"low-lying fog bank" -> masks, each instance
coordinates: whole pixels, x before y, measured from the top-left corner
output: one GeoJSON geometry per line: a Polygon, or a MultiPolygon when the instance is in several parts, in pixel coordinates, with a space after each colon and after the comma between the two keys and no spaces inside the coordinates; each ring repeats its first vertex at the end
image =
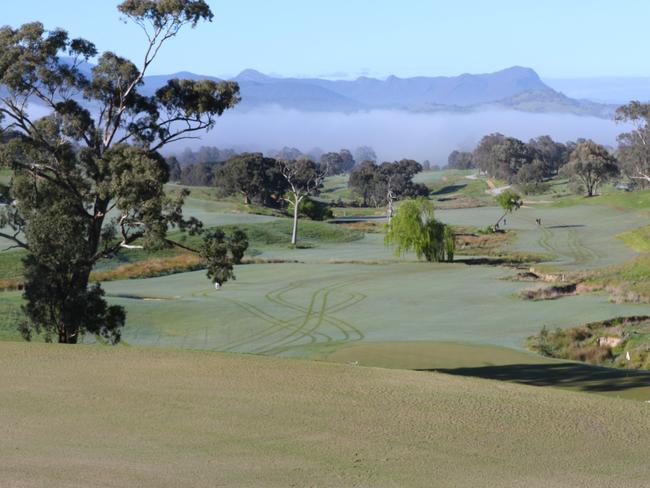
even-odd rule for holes
{"type": "Polygon", "coordinates": [[[471,113],[414,113],[403,111],[375,111],[351,113],[302,112],[277,108],[267,108],[262,110],[226,112],[219,120],[215,129],[199,140],[179,142],[170,152],[189,146],[194,148],[205,144],[247,150],[264,151],[285,146],[296,147],[306,152],[315,146],[327,151],[368,145],[374,148],[380,160],[393,160],[407,157],[445,165],[449,153],[455,149],[471,150],[482,136],[496,131],[525,140],[547,133],[560,142],[582,137],[590,138],[607,145],[615,145],[617,135],[626,129],[611,120],[565,114],[537,114],[514,111],[487,111],[471,113]]]}

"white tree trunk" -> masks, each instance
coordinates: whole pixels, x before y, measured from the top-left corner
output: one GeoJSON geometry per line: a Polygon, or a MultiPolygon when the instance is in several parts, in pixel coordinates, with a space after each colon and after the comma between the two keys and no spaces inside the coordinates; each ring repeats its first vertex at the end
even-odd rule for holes
{"type": "Polygon", "coordinates": [[[294,201],[294,205],[293,226],[292,233],[291,244],[295,246],[297,244],[297,240],[298,220],[299,206],[300,202],[302,199],[295,198],[294,201]]]}

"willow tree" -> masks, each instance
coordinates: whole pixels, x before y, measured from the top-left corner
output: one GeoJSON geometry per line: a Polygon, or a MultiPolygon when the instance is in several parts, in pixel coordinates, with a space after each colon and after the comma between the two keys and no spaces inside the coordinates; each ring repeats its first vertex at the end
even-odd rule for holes
{"type": "Polygon", "coordinates": [[[25,262],[25,290],[27,322],[21,328],[27,340],[34,333],[44,333],[46,341],[57,337],[61,343],[76,343],[85,332],[100,335],[112,343],[119,341],[125,314],[120,307],[106,305],[100,285],[89,286],[90,273],[96,262],[133,248],[154,248],[168,244],[165,234],[171,225],[186,230],[200,230],[200,222],[182,217],[183,193],[169,198],[163,188],[169,177],[169,167],[158,151],[168,144],[213,128],[218,117],[240,100],[237,83],[202,80],[172,79],[150,96],[142,93],[144,77],[163,46],[187,26],[194,27],[201,21],[212,21],[213,15],[205,0],[126,0],[118,6],[119,11],[144,31],[144,54],[139,65],[111,52],[102,53],[89,74],[84,64],[99,55],[92,42],[71,37],[62,29],[47,31],[40,22],[29,23],[17,28],[0,28],[0,114],[3,132],[11,135],[0,151],[0,166],[12,170],[13,178],[8,193],[14,204],[3,208],[0,220],[1,235],[28,252],[25,262]],[[33,114],[44,109],[47,115],[38,119],[33,114]],[[36,103],[41,110],[31,110],[36,103]]]}
{"type": "Polygon", "coordinates": [[[394,247],[396,255],[400,256],[407,252],[414,251],[419,260],[423,257],[430,262],[453,262],[455,251],[455,237],[451,227],[434,219],[434,207],[431,201],[423,197],[403,201],[392,218],[385,239],[385,245],[394,247]]]}
{"type": "Polygon", "coordinates": [[[523,205],[523,201],[520,195],[514,191],[509,189],[507,189],[497,195],[495,199],[504,212],[492,228],[496,232],[499,228],[500,224],[508,214],[513,212],[519,209],[523,205]]]}

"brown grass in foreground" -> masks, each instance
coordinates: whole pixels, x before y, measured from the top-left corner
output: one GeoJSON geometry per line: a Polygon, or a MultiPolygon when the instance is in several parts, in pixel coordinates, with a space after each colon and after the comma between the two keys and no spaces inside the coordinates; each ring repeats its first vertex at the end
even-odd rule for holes
{"type": "Polygon", "coordinates": [[[557,488],[564,487],[643,488],[650,477],[650,417],[645,403],[440,374],[245,356],[132,348],[72,347],[0,342],[0,426],[1,486],[24,487],[126,487],[157,488],[234,486],[239,487],[427,487],[557,488]]]}

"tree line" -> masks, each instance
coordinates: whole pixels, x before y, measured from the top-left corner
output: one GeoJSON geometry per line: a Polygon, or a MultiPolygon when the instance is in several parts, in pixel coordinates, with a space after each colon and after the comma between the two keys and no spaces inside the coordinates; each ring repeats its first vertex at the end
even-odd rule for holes
{"type": "MultiPolygon", "coordinates": [[[[167,162],[170,168],[170,180],[188,186],[212,186],[216,184],[220,165],[241,154],[248,154],[248,152],[238,152],[233,149],[224,149],[208,146],[204,146],[195,151],[187,148],[180,153],[169,156],[167,162]]],[[[363,161],[377,161],[377,156],[373,148],[366,146],[360,146],[353,152],[348,149],[342,149],[337,152],[324,152],[318,148],[313,149],[306,153],[292,147],[284,147],[279,150],[266,151],[266,157],[279,161],[293,161],[306,158],[328,168],[328,176],[349,173],[358,164],[363,161]]]]}
{"type": "Polygon", "coordinates": [[[448,158],[448,168],[462,170],[477,169],[490,177],[503,180],[515,185],[524,193],[540,193],[548,188],[547,181],[557,175],[568,177],[576,191],[582,191],[589,196],[593,196],[600,185],[609,180],[625,177],[630,188],[647,188],[650,184],[650,105],[633,102],[616,110],[616,122],[632,124],[633,130],[618,135],[618,148],[610,148],[587,139],[580,139],[563,143],[555,141],[547,135],[532,139],[526,143],[516,138],[497,133],[484,136],[473,151],[453,151],[448,158]]]}

